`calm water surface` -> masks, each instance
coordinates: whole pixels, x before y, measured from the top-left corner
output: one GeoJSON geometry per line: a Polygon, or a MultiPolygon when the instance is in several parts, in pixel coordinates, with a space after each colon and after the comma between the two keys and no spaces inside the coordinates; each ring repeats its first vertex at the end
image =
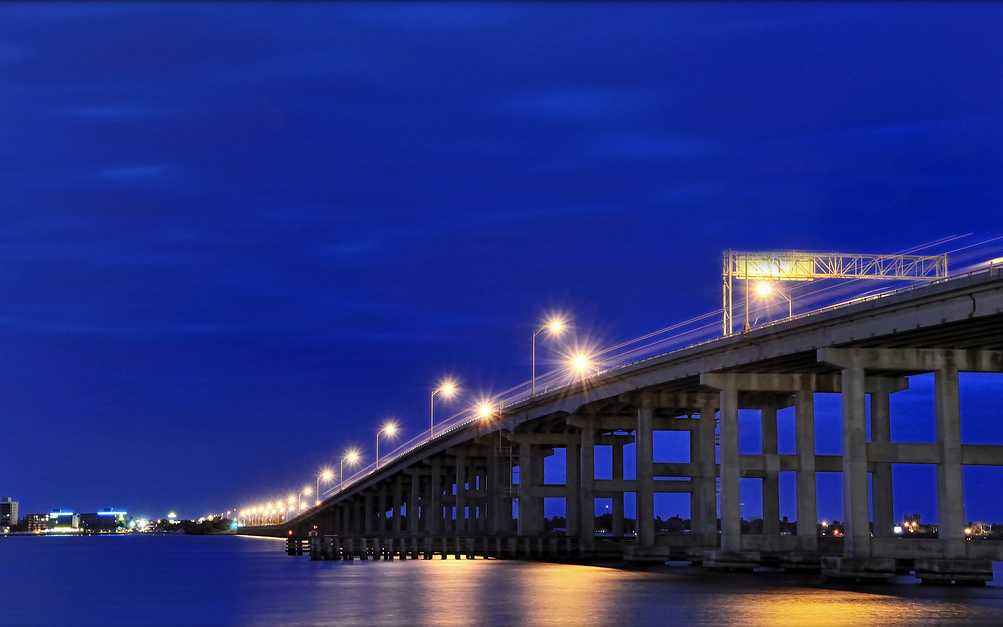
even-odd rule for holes
{"type": "Polygon", "coordinates": [[[118,536],[114,537],[0,538],[0,624],[7,625],[381,625],[564,625],[765,624],[798,626],[863,624],[880,625],[1003,624],[1003,588],[944,588],[913,585],[832,589],[821,587],[813,579],[778,575],[710,575],[693,568],[645,572],[594,567],[498,561],[317,562],[284,556],[282,541],[238,537],[118,536]]]}

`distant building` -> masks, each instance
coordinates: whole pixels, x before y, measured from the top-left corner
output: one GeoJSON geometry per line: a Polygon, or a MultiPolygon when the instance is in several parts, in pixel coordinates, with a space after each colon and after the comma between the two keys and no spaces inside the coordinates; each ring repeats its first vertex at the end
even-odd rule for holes
{"type": "Polygon", "coordinates": [[[19,521],[19,501],[14,501],[12,497],[2,497],[0,500],[0,531],[5,531],[17,525],[19,521]]]}
{"type": "Polygon", "coordinates": [[[49,517],[50,529],[58,531],[76,530],[79,526],[79,517],[73,512],[60,509],[49,513],[49,517]]]}
{"type": "Polygon", "coordinates": [[[128,512],[110,509],[106,509],[99,512],[93,513],[84,513],[79,515],[79,527],[82,531],[86,531],[96,533],[102,533],[115,532],[120,525],[124,522],[128,512]]]}
{"type": "Polygon", "coordinates": [[[45,533],[50,527],[50,520],[48,514],[40,513],[29,513],[23,517],[21,525],[24,530],[33,533],[45,533]]]}

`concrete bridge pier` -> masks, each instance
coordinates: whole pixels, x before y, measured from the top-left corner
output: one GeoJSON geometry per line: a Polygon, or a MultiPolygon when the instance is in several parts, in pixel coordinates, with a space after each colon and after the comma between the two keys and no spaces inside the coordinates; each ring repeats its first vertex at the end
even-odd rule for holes
{"type": "MultiPolygon", "coordinates": [[[[580,429],[577,455],[578,469],[576,476],[578,482],[577,493],[578,504],[576,510],[578,514],[578,522],[577,527],[579,549],[583,557],[587,557],[593,549],[594,545],[595,523],[594,515],[595,503],[595,465],[594,461],[595,451],[595,419],[589,415],[584,421],[580,429]]],[[[569,459],[572,457],[569,446],[569,459]]]]}
{"type": "Polygon", "coordinates": [[[966,542],[962,467],[965,456],[974,464],[1003,465],[1003,446],[963,446],[960,433],[959,371],[1003,372],[1003,352],[948,349],[823,348],[818,350],[818,361],[841,368],[843,388],[844,450],[844,500],[846,537],[843,556],[823,558],[823,571],[832,578],[889,578],[908,564],[912,565],[916,575],[925,581],[986,581],[992,578],[991,560],[1001,557],[999,549],[966,542]],[[872,389],[871,403],[877,419],[872,418],[873,442],[867,443],[864,431],[864,382],[867,371],[912,373],[933,372],[936,431],[936,442],[932,445],[915,444],[901,445],[888,442],[888,413],[883,389],[872,389]],[[883,474],[886,464],[895,462],[937,464],[938,541],[921,545],[907,538],[887,538],[884,531],[890,508],[890,477],[883,474]],[[867,496],[867,471],[869,462],[873,464],[877,487],[874,491],[875,505],[876,533],[870,538],[867,496]]]}

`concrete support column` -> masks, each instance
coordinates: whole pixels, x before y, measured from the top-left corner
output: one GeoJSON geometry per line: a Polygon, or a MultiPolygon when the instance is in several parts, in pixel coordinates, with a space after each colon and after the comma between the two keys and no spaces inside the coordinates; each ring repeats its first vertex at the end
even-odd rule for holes
{"type": "Polygon", "coordinates": [[[364,533],[371,536],[374,532],[374,496],[370,493],[366,493],[364,497],[364,533]]]}
{"type": "Polygon", "coordinates": [[[363,531],[363,515],[364,501],[360,498],[353,498],[353,514],[352,535],[361,535],[363,531]]]}
{"type": "Polygon", "coordinates": [[[845,535],[844,544],[844,554],[848,557],[870,557],[870,538],[868,496],[868,482],[866,446],[865,371],[860,367],[850,367],[842,369],[843,458],[843,486],[845,535]]]}
{"type": "Polygon", "coordinates": [[[795,429],[799,470],[797,474],[797,532],[801,549],[807,551],[816,551],[818,542],[817,527],[817,494],[815,454],[814,393],[810,390],[802,390],[797,392],[795,408],[796,412],[795,429]]]}
{"type": "Polygon", "coordinates": [[[535,467],[535,457],[531,444],[524,442],[519,444],[519,470],[520,480],[518,492],[519,498],[518,535],[523,536],[529,536],[537,533],[542,522],[539,515],[536,501],[534,480],[536,476],[535,467]]]}
{"type": "Polygon", "coordinates": [[[779,535],[779,473],[780,469],[778,452],[777,417],[777,410],[775,406],[769,405],[761,409],[762,449],[766,465],[762,491],[763,535],[779,535]]]}
{"type": "Polygon", "coordinates": [[[380,486],[378,496],[377,527],[376,525],[377,532],[381,535],[385,533],[388,528],[386,516],[386,513],[388,509],[388,502],[389,498],[387,482],[383,482],[380,486]]]}
{"type": "MultiPolygon", "coordinates": [[[[873,465],[872,482],[872,493],[874,517],[874,536],[879,537],[889,537],[893,535],[893,498],[891,464],[880,462],[873,465]]],[[[871,419],[871,441],[877,443],[890,443],[890,395],[888,391],[871,391],[870,397],[871,419]]]]}
{"type": "Polygon", "coordinates": [[[410,483],[409,496],[407,504],[407,524],[409,534],[413,536],[418,534],[419,528],[419,517],[420,515],[419,498],[420,475],[415,473],[410,476],[410,483]]]}
{"type": "Polygon", "coordinates": [[[441,461],[439,457],[434,457],[431,462],[431,471],[428,490],[429,496],[428,500],[429,506],[426,512],[426,531],[431,534],[437,534],[441,533],[443,520],[441,498],[442,484],[441,461]]]}
{"type": "MultiPolygon", "coordinates": [[[[624,492],[617,490],[612,497],[612,524],[611,532],[613,536],[619,539],[623,537],[624,533],[624,492]]],[[[613,444],[612,476],[613,480],[618,481],[624,480],[624,446],[623,442],[617,442],[613,444]]]]}
{"type": "Polygon", "coordinates": [[[594,421],[591,417],[586,420],[580,435],[578,462],[580,466],[578,474],[579,488],[577,492],[579,519],[579,534],[580,544],[584,547],[591,547],[594,542],[595,523],[594,519],[595,505],[594,483],[595,477],[594,450],[595,440],[595,430],[594,421]]]}
{"type": "Polygon", "coordinates": [[[465,452],[461,450],[456,452],[455,478],[456,490],[455,501],[456,509],[455,530],[458,535],[466,533],[466,480],[467,472],[465,452]]]}
{"type": "Polygon", "coordinates": [[[392,519],[393,523],[393,533],[400,536],[402,529],[402,522],[401,511],[403,503],[403,476],[398,473],[394,480],[393,491],[393,497],[392,501],[393,509],[392,519]]]}
{"type": "Polygon", "coordinates": [[[649,547],[654,545],[654,521],[653,508],[654,486],[653,451],[653,421],[654,409],[646,399],[642,402],[642,406],[638,411],[638,419],[636,432],[637,502],[636,506],[638,531],[638,544],[643,547],[649,547]]]}
{"type": "Polygon", "coordinates": [[[690,461],[697,465],[698,475],[696,482],[697,505],[693,512],[694,524],[693,531],[701,535],[704,543],[716,545],[718,540],[717,527],[717,468],[715,450],[715,405],[706,399],[701,406],[699,423],[696,431],[691,432],[697,443],[697,456],[690,461]]]}
{"type": "Polygon", "coordinates": [[[567,526],[566,531],[567,536],[574,536],[578,534],[580,525],[579,480],[579,470],[580,466],[579,455],[579,443],[580,437],[576,436],[568,439],[566,446],[566,478],[565,501],[567,526]]]}
{"type": "Polygon", "coordinates": [[[721,472],[720,490],[721,510],[721,549],[725,552],[737,552],[741,551],[740,498],[740,475],[738,437],[738,393],[735,387],[729,386],[720,390],[720,427],[721,437],[720,442],[721,472]]]}
{"type": "Polygon", "coordinates": [[[939,535],[945,549],[945,555],[950,558],[963,557],[965,553],[964,534],[965,521],[961,455],[960,410],[958,371],[956,367],[949,365],[935,371],[935,391],[937,434],[937,445],[941,453],[941,462],[937,468],[937,499],[940,522],[939,535]]]}

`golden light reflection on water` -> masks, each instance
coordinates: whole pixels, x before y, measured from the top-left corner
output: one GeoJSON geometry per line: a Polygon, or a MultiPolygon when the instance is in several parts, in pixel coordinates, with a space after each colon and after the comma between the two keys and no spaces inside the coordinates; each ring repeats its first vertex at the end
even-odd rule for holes
{"type": "Polygon", "coordinates": [[[622,601],[635,585],[647,580],[657,579],[657,575],[589,566],[552,564],[530,564],[518,579],[520,608],[526,621],[533,624],[608,624],[616,621],[623,608],[622,601]]]}
{"type": "Polygon", "coordinates": [[[878,594],[841,590],[787,587],[778,590],[739,592],[728,597],[724,619],[729,624],[746,625],[804,626],[849,625],[918,625],[964,619],[967,614],[964,606],[959,603],[947,602],[932,603],[928,601],[878,594]]]}
{"type": "Polygon", "coordinates": [[[269,572],[245,574],[249,585],[240,614],[240,624],[387,625],[692,625],[769,625],[800,627],[835,625],[873,625],[892,626],[973,623],[1003,625],[1003,591],[992,589],[929,588],[917,586],[897,586],[844,589],[819,587],[816,579],[709,573],[698,568],[640,571],[590,566],[495,560],[439,560],[314,562],[271,555],[269,572]]]}

